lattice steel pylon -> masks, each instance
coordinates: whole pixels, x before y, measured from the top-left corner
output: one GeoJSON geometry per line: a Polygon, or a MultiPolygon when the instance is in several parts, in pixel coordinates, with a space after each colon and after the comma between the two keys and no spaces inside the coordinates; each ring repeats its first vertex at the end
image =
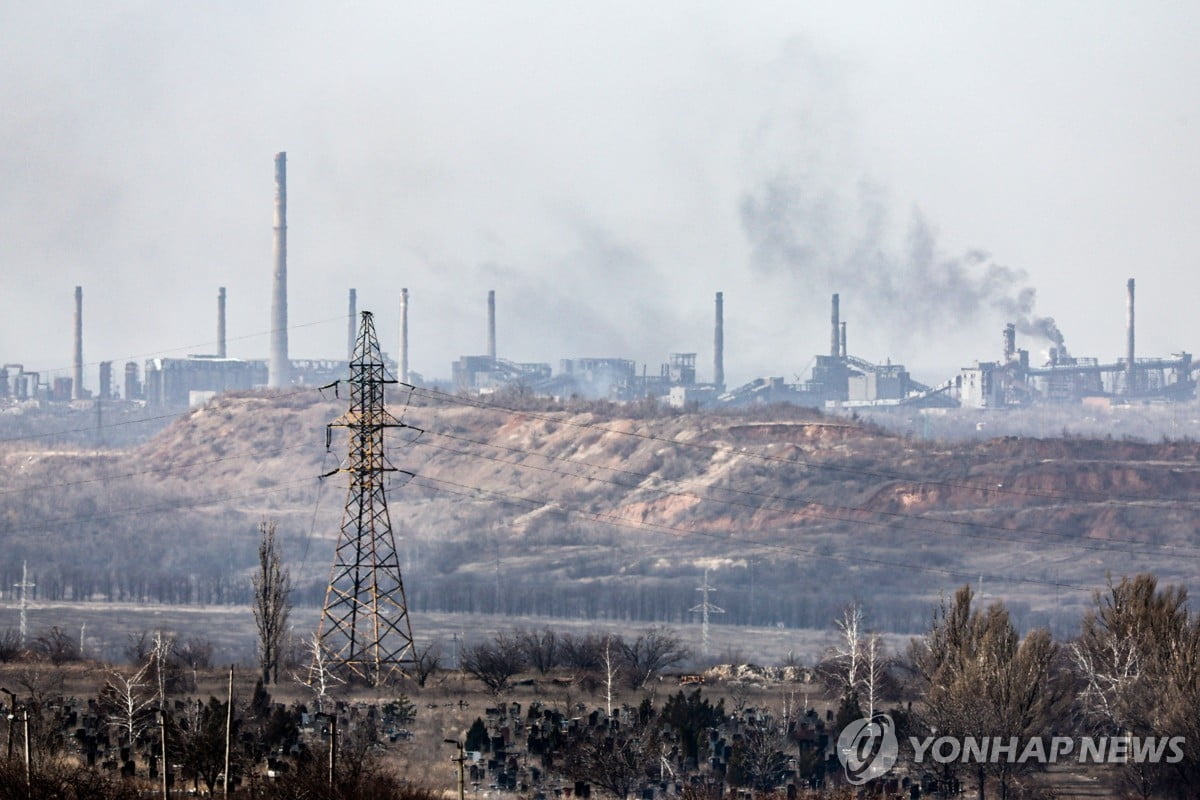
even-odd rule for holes
{"type": "Polygon", "coordinates": [[[334,426],[349,430],[349,454],[344,466],[328,474],[346,472],[350,477],[345,510],[317,636],[328,669],[379,686],[416,661],[403,581],[385,496],[384,473],[399,471],[390,465],[384,453],[384,429],[409,427],[385,410],[384,386],[398,382],[388,378],[377,339],[371,312],[363,311],[350,368],[350,409],[327,427],[327,448],[334,426]]]}

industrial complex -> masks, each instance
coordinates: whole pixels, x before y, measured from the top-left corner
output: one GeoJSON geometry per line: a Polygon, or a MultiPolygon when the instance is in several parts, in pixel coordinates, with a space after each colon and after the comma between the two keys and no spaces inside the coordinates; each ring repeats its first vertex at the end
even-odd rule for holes
{"type": "MultiPolygon", "coordinates": [[[[497,350],[495,290],[487,292],[487,346],[484,355],[463,355],[451,364],[449,381],[427,381],[409,370],[408,314],[410,299],[407,287],[400,290],[399,356],[387,365],[402,383],[438,385],[447,390],[472,395],[492,395],[507,391],[563,399],[577,397],[625,402],[653,398],[677,407],[740,406],[762,403],[789,403],[828,409],[849,408],[923,407],[997,409],[1043,404],[1113,403],[1136,399],[1182,400],[1195,397],[1195,365],[1187,352],[1165,357],[1138,357],[1135,348],[1135,282],[1127,283],[1126,353],[1109,361],[1070,355],[1058,337],[1046,363],[1032,364],[1029,350],[1018,348],[1016,324],[1005,326],[995,360],[976,361],[934,387],[915,380],[902,364],[875,364],[848,353],[846,323],[839,318],[839,294],[832,295],[829,352],[815,357],[808,379],[791,382],[767,375],[735,388],[725,385],[724,350],[724,293],[715,292],[711,373],[707,382],[699,378],[696,352],[672,353],[654,370],[621,355],[562,358],[557,365],[516,361],[500,357],[497,350]]],[[[226,288],[217,288],[215,353],[125,362],[119,380],[114,380],[112,361],[100,361],[98,387],[84,387],[83,287],[74,287],[73,374],[48,381],[16,360],[0,364],[0,411],[31,410],[49,404],[88,408],[97,401],[136,404],[159,408],[181,408],[201,404],[217,393],[262,387],[280,389],[296,385],[323,385],[346,375],[356,340],[357,296],[350,288],[345,359],[293,359],[288,352],[287,277],[287,200],[286,153],[275,156],[274,246],[272,272],[270,349],[267,359],[236,359],[226,355],[226,288]]]]}

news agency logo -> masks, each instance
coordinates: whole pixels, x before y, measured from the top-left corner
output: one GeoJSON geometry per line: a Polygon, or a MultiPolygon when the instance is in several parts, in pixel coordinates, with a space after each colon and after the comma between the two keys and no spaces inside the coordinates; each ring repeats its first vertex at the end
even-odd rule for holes
{"type": "Polygon", "coordinates": [[[845,727],[839,736],[837,744],[837,755],[844,768],[847,780],[851,785],[860,785],[886,774],[896,763],[899,751],[894,722],[890,716],[884,713],[876,713],[872,717],[856,720],[845,727]]]}
{"type": "MultiPolygon", "coordinates": [[[[1065,760],[1081,764],[1160,763],[1177,764],[1185,758],[1186,737],[1147,737],[1125,736],[1095,737],[1034,737],[1022,740],[1017,737],[928,736],[924,738],[909,737],[914,764],[936,763],[940,765],[954,764],[1017,763],[1055,764],[1065,760]]],[[[850,785],[861,785],[887,774],[897,762],[899,748],[893,720],[886,713],[876,713],[872,717],[856,720],[845,727],[838,737],[836,752],[850,785]]]]}

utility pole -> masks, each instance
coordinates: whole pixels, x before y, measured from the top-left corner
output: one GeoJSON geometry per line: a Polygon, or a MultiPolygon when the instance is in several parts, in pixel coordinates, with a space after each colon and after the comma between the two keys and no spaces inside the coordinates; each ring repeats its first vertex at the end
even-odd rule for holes
{"type": "Polygon", "coordinates": [[[20,583],[13,585],[20,590],[19,613],[19,627],[20,644],[23,650],[27,640],[27,609],[28,605],[27,590],[35,587],[35,584],[29,582],[27,575],[27,562],[23,560],[22,575],[22,579],[20,583]]]}
{"type": "Polygon", "coordinates": [[[0,688],[0,692],[8,695],[10,699],[9,713],[7,714],[8,730],[7,757],[7,762],[11,762],[13,751],[13,731],[12,729],[16,719],[16,694],[5,688],[0,688]]]}
{"type": "Polygon", "coordinates": [[[229,671],[229,676],[227,698],[227,715],[225,739],[224,769],[223,778],[223,795],[227,798],[229,794],[230,755],[232,724],[232,710],[234,667],[231,663],[229,671]]]}
{"type": "Polygon", "coordinates": [[[457,756],[451,758],[451,761],[457,763],[458,767],[458,794],[459,800],[465,800],[465,755],[463,742],[455,739],[444,739],[444,743],[455,745],[457,748],[457,756]]]}
{"type": "Polygon", "coordinates": [[[17,721],[17,696],[5,688],[0,688],[0,692],[4,692],[8,697],[8,714],[6,715],[8,719],[8,757],[5,763],[11,762],[12,758],[12,723],[17,721]]]}
{"type": "MultiPolygon", "coordinates": [[[[161,784],[162,800],[168,800],[168,770],[166,736],[166,711],[165,706],[159,709],[160,738],[161,750],[161,784]]],[[[157,668],[161,671],[163,665],[159,664],[157,668]]]]}
{"type": "Polygon", "coordinates": [[[338,720],[336,711],[330,715],[330,747],[328,767],[329,771],[328,780],[328,784],[331,791],[335,784],[338,735],[338,720]]]}
{"type": "Polygon", "coordinates": [[[362,311],[355,350],[350,363],[350,409],[327,427],[327,448],[330,444],[333,426],[349,430],[349,451],[346,466],[323,477],[346,471],[350,477],[345,510],[318,631],[318,642],[332,669],[350,672],[375,687],[408,665],[415,665],[416,657],[401,571],[386,501],[384,474],[396,471],[384,454],[384,431],[388,428],[411,428],[385,410],[385,385],[398,383],[388,377],[376,335],[372,312],[362,311]]]}
{"type": "Polygon", "coordinates": [[[709,592],[715,591],[715,587],[710,586],[708,581],[709,571],[706,567],[704,574],[704,581],[702,586],[696,589],[702,593],[702,603],[689,610],[693,613],[700,612],[702,616],[702,641],[701,650],[704,657],[708,657],[710,648],[709,625],[709,614],[724,614],[724,610],[714,605],[709,602],[709,592]]]}
{"type": "Polygon", "coordinates": [[[30,723],[28,706],[22,708],[22,718],[24,730],[24,764],[27,792],[31,791],[31,762],[30,739],[30,723]]]}

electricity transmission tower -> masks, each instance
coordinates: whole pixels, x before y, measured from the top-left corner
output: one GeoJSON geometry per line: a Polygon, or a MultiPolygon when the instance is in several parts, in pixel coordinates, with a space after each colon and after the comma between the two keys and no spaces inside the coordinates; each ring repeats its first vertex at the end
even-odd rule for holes
{"type": "Polygon", "coordinates": [[[346,472],[350,477],[344,515],[318,633],[319,645],[325,655],[325,664],[334,672],[350,673],[372,685],[380,685],[416,659],[398,556],[385,498],[384,473],[397,471],[385,458],[383,442],[385,428],[410,428],[384,409],[384,386],[398,382],[387,377],[370,312],[364,310],[350,366],[350,410],[327,426],[327,448],[331,440],[332,427],[343,427],[349,431],[349,454],[344,466],[327,474],[346,472]]]}
{"type": "Polygon", "coordinates": [[[724,614],[724,609],[709,603],[709,593],[716,588],[709,585],[709,571],[706,567],[704,574],[704,581],[702,586],[696,589],[702,593],[702,603],[690,609],[691,613],[702,612],[702,656],[707,657],[710,653],[709,614],[724,614]]]}
{"type": "Polygon", "coordinates": [[[20,583],[14,584],[14,587],[20,589],[19,633],[21,648],[25,646],[27,639],[27,590],[35,587],[35,584],[29,582],[27,572],[27,561],[23,561],[22,572],[22,579],[20,583]]]}

